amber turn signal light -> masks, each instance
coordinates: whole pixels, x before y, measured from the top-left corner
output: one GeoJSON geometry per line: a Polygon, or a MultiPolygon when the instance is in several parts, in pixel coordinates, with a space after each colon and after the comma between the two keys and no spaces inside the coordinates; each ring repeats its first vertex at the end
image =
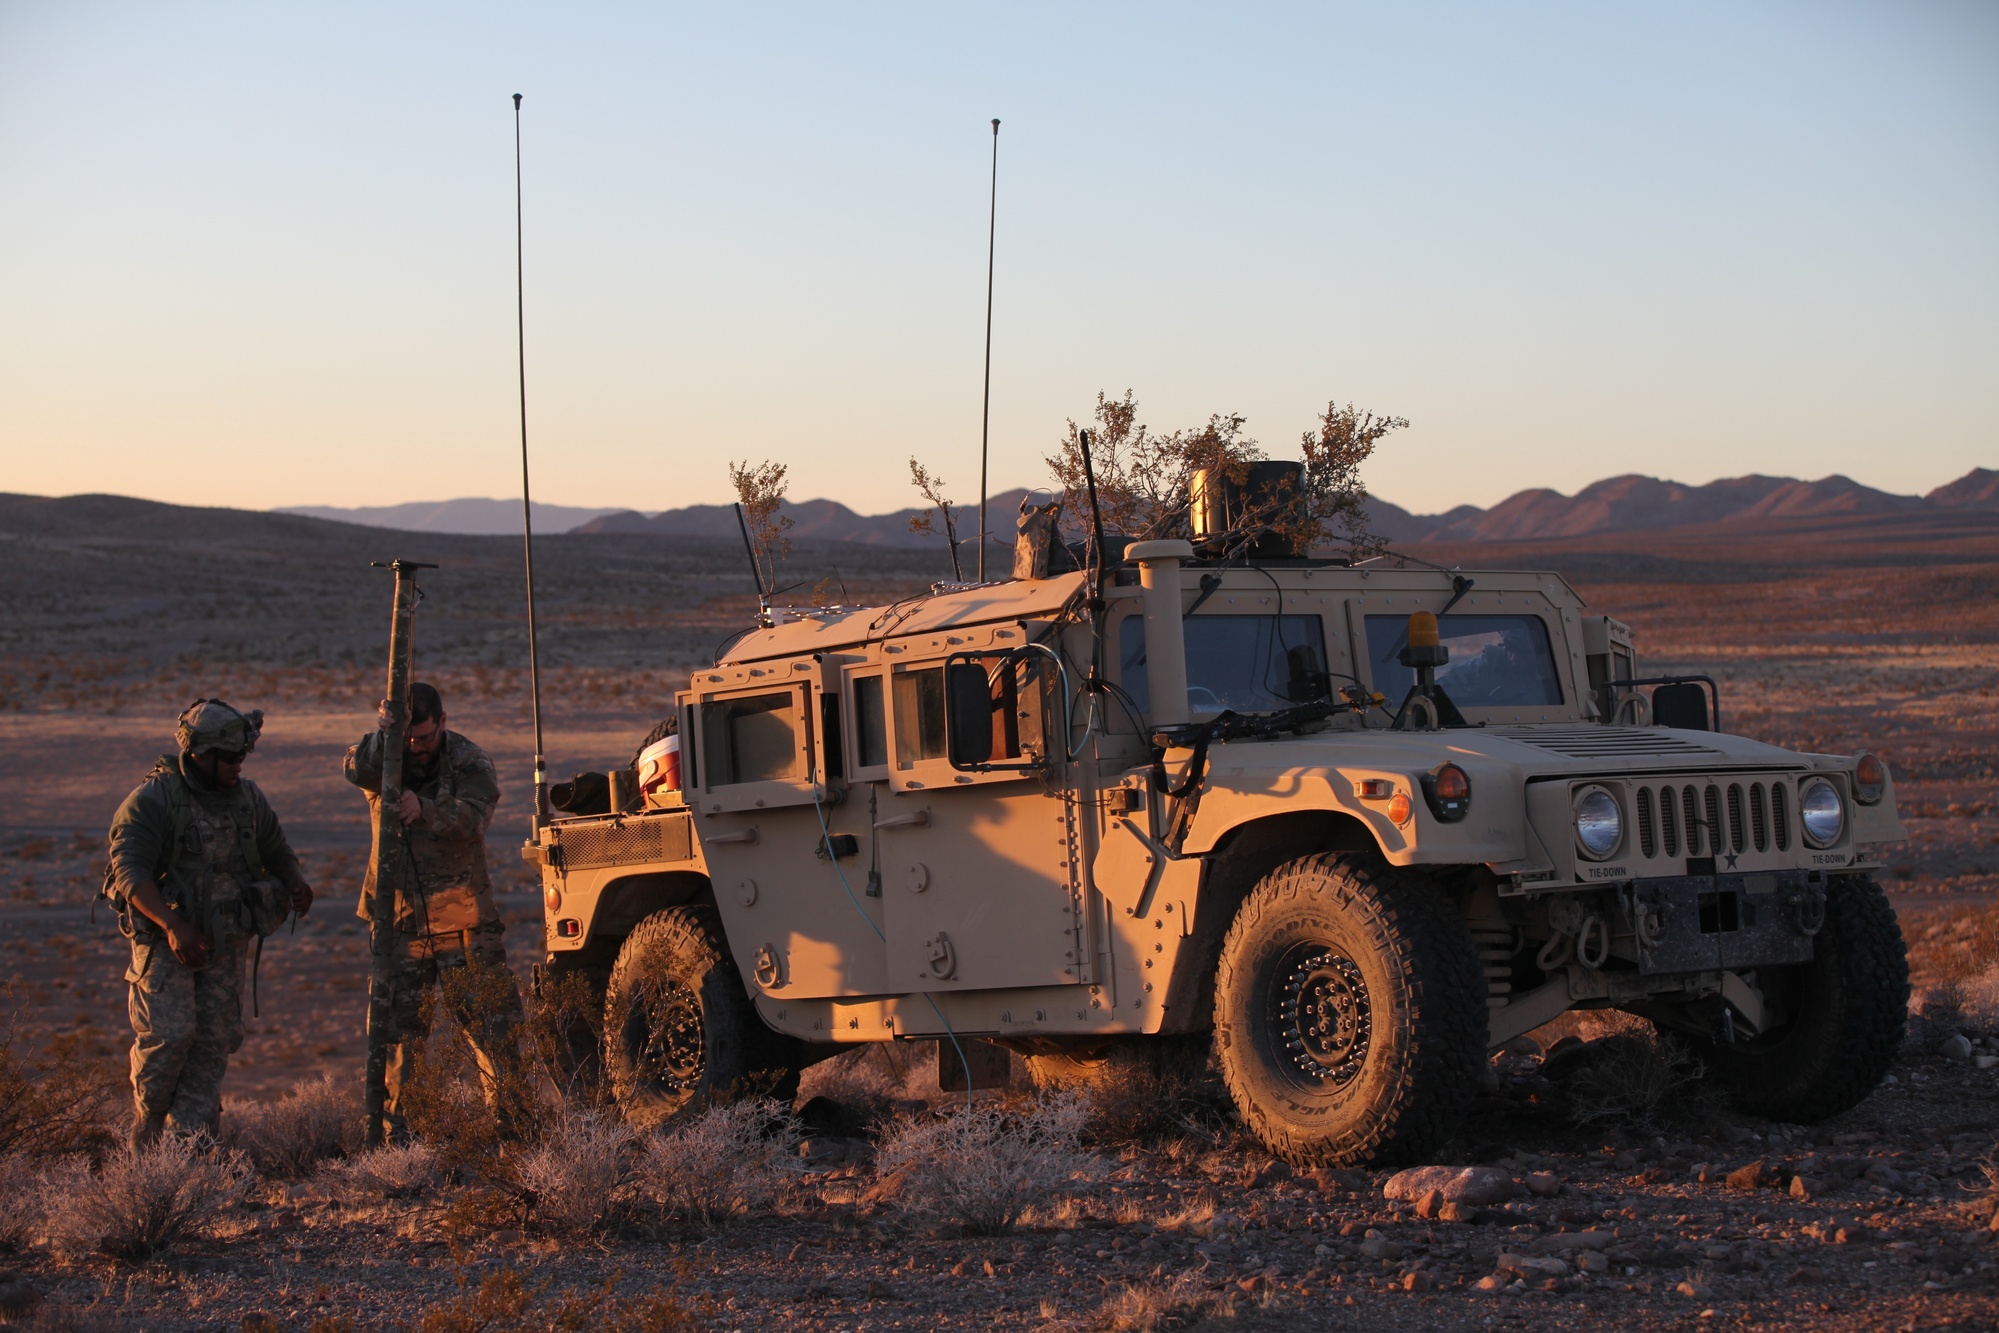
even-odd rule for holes
{"type": "Polygon", "coordinates": [[[551,914],[558,912],[562,906],[563,896],[560,888],[554,885],[549,885],[544,888],[544,899],[546,911],[551,914]]]}
{"type": "Polygon", "coordinates": [[[1884,795],[1888,779],[1888,775],[1885,763],[1873,754],[1863,754],[1856,765],[1853,775],[1853,796],[1858,803],[1870,805],[1878,803],[1884,795]]]}
{"type": "Polygon", "coordinates": [[[1455,822],[1464,818],[1469,810],[1471,791],[1468,775],[1455,763],[1444,763],[1422,777],[1422,785],[1426,801],[1435,817],[1441,822],[1455,822]]]}
{"type": "Polygon", "coordinates": [[[1387,808],[1388,817],[1395,825],[1400,826],[1408,822],[1411,815],[1411,803],[1406,793],[1398,791],[1391,800],[1387,808]]]}

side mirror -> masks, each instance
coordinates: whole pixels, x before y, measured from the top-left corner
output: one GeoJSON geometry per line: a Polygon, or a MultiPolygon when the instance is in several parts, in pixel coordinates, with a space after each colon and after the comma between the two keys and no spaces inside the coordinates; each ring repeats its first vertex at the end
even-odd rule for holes
{"type": "Polygon", "coordinates": [[[1715,730],[1710,715],[1707,693],[1698,682],[1686,681],[1658,686],[1651,697],[1652,725],[1669,728],[1705,731],[1715,730]]]}
{"type": "Polygon", "coordinates": [[[954,767],[963,768],[989,763],[993,752],[993,717],[995,702],[984,668],[975,662],[959,661],[948,663],[946,670],[948,758],[954,767]]]}

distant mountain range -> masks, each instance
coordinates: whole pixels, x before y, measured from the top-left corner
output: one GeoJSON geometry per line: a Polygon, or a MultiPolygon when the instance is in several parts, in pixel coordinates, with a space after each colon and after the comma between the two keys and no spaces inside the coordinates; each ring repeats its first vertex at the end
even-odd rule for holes
{"type": "MultiPolygon", "coordinates": [[[[479,535],[518,534],[521,530],[521,507],[518,499],[467,498],[432,502],[417,502],[375,507],[291,506],[272,511],[403,531],[479,535]]],[[[621,512],[613,508],[586,508],[536,503],[531,506],[536,532],[566,532],[601,516],[621,512]]]]}
{"type": "MultiPolygon", "coordinates": [[[[1417,515],[1376,496],[1369,501],[1372,530],[1392,542],[1467,542],[1557,538],[1727,522],[1753,524],[1756,520],[1924,512],[1999,512],[1999,470],[1980,468],[1921,497],[1884,492],[1837,475],[1814,481],[1753,475],[1694,486],[1634,474],[1606,479],[1568,496],[1546,488],[1521,491],[1486,510],[1468,504],[1441,514],[1417,515]]],[[[409,531],[498,535],[520,531],[518,502],[470,498],[375,508],[294,507],[278,511],[409,531]]],[[[738,531],[733,505],[695,505],[653,513],[535,504],[537,532],[630,533],[734,538],[738,531]]],[[[913,508],[880,515],[862,515],[837,502],[820,499],[785,504],[793,538],[905,547],[933,544],[939,538],[910,531],[910,521],[928,511],[913,508]]],[[[1009,541],[1024,488],[991,496],[987,507],[989,532],[1009,541]]],[[[960,540],[976,545],[977,515],[958,514],[960,540]]]]}

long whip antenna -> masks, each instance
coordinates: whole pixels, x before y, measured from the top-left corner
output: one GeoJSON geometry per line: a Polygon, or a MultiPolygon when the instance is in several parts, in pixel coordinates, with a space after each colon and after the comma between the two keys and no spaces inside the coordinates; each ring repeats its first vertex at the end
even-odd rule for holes
{"type": "Polygon", "coordinates": [[[992,321],[996,227],[997,146],[1001,121],[995,117],[991,122],[993,134],[992,170],[989,200],[989,241],[988,296],[986,318],[984,384],[981,446],[978,581],[986,582],[988,457],[991,369],[992,321]]]}
{"type": "Polygon", "coordinates": [[[516,168],[517,314],[524,549],[532,717],[534,733],[533,785],[534,789],[534,826],[537,832],[548,817],[546,774],[543,741],[534,594],[525,363],[524,268],[521,149],[521,93],[513,95],[516,168]]]}

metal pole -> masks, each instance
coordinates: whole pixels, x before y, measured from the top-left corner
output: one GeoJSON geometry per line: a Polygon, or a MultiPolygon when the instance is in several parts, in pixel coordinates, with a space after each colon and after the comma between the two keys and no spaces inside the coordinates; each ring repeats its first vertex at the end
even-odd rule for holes
{"type": "Polygon", "coordinates": [[[539,683],[532,544],[525,367],[524,274],[520,111],[523,95],[513,94],[515,114],[517,273],[517,347],[518,351],[524,548],[532,718],[534,733],[533,787],[534,791],[534,827],[536,834],[548,817],[547,791],[539,683]]]}
{"type": "Polygon", "coordinates": [[[993,134],[992,169],[989,199],[989,241],[988,300],[986,316],[984,390],[982,410],[982,438],[981,447],[978,581],[986,582],[988,459],[995,237],[996,233],[996,200],[997,144],[1001,121],[995,117],[991,122],[993,134]]]}
{"type": "Polygon", "coordinates": [[[395,579],[386,700],[392,722],[381,732],[382,760],[371,847],[373,895],[369,905],[371,962],[364,1097],[366,1146],[375,1147],[383,1143],[386,1102],[386,1070],[391,1046],[398,1037],[392,1006],[395,956],[395,904],[406,883],[408,861],[399,810],[409,693],[412,671],[414,614],[420,594],[415,583],[416,569],[434,567],[397,559],[388,565],[395,579]]]}

